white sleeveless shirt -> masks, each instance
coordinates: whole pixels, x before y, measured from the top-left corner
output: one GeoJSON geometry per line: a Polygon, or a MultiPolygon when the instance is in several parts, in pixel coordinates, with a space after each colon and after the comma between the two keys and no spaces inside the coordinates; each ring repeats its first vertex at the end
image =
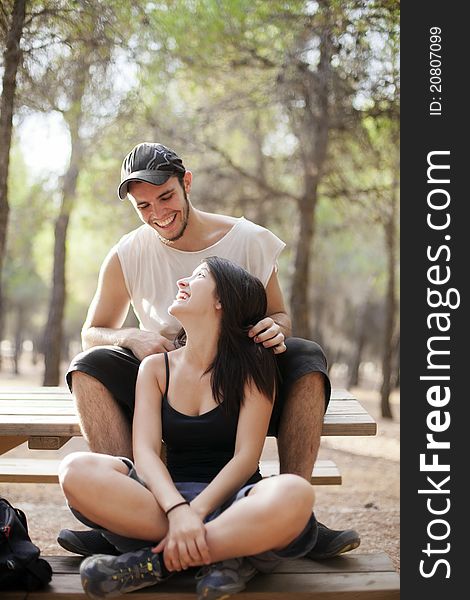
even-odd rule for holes
{"type": "Polygon", "coordinates": [[[268,230],[242,217],[237,219],[231,229],[217,242],[202,250],[193,252],[179,250],[161,242],[155,230],[146,224],[123,236],[116,246],[128,292],[141,329],[157,332],[171,341],[181,328],[180,323],[167,312],[177,293],[177,280],[190,275],[203,259],[213,255],[232,260],[260,279],[265,287],[274,269],[277,269],[277,259],[286,244],[268,230]]]}

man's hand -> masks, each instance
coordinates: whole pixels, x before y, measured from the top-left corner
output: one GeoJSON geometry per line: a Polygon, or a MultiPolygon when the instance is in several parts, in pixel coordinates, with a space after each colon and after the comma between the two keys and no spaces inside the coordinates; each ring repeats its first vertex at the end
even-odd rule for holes
{"type": "Polygon", "coordinates": [[[165,566],[170,571],[180,571],[192,566],[198,566],[211,563],[211,559],[206,539],[206,532],[204,523],[197,513],[189,506],[182,506],[168,514],[169,528],[167,535],[157,546],[153,548],[153,552],[163,552],[165,566]]]}
{"type": "Polygon", "coordinates": [[[153,354],[162,353],[167,351],[171,351],[175,349],[175,345],[164,337],[156,333],[137,329],[133,329],[131,334],[127,335],[124,339],[122,343],[118,344],[131,350],[136,357],[141,361],[146,357],[153,354]]]}
{"type": "Polygon", "coordinates": [[[279,354],[286,351],[285,338],[280,326],[270,317],[266,317],[252,327],[248,333],[249,337],[252,337],[256,343],[263,343],[264,348],[273,348],[274,354],[279,354]]]}

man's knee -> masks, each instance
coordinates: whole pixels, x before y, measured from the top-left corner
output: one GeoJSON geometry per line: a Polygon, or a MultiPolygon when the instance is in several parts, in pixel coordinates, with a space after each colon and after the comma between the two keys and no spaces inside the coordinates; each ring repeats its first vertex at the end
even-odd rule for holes
{"type": "Polygon", "coordinates": [[[327,367],[327,361],[326,356],[321,346],[317,343],[313,341],[301,338],[293,337],[288,337],[285,342],[287,348],[287,352],[292,355],[294,354],[300,357],[304,360],[309,360],[318,367],[326,371],[327,367]]]}
{"type": "Polygon", "coordinates": [[[316,405],[320,404],[323,411],[327,409],[331,393],[331,384],[328,377],[326,356],[320,345],[313,341],[300,338],[288,338],[286,342],[287,350],[284,357],[280,358],[279,365],[283,381],[281,390],[284,397],[289,397],[289,402],[293,399],[302,403],[302,396],[306,403],[312,402],[316,405]]]}
{"type": "Polygon", "coordinates": [[[109,364],[110,348],[105,346],[96,346],[81,352],[73,358],[66,374],[66,379],[71,392],[73,389],[73,384],[77,382],[80,383],[85,382],[93,385],[98,379],[92,375],[106,371],[109,364]]]}

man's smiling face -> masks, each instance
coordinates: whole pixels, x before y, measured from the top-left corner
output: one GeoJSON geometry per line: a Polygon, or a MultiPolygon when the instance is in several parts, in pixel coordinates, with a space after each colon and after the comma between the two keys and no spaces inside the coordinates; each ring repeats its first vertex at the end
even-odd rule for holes
{"type": "Polygon", "coordinates": [[[155,185],[145,182],[134,181],[129,184],[129,197],[141,220],[150,226],[156,231],[163,242],[175,242],[183,236],[189,220],[190,206],[186,191],[189,190],[191,180],[189,171],[184,176],[185,190],[176,177],[172,177],[161,185],[155,185]]]}

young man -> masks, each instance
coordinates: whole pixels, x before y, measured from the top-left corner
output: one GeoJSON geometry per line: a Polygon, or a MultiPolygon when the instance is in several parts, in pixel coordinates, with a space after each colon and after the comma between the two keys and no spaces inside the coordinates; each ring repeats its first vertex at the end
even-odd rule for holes
{"type": "MultiPolygon", "coordinates": [[[[192,174],[173,151],[158,143],[140,143],[123,160],[118,194],[121,200],[128,198],[144,224],[123,237],[110,251],[101,267],[98,284],[82,333],[84,351],[73,360],[67,374],[67,382],[74,395],[82,431],[92,451],[132,458],[131,428],[134,406],[135,383],[140,362],[148,355],[174,350],[173,340],[180,324],[166,311],[175,297],[177,280],[192,272],[203,259],[215,255],[234,261],[259,278],[265,286],[268,300],[268,316],[254,325],[247,335],[276,353],[282,380],[274,407],[269,433],[277,436],[281,473],[295,473],[309,480],[319,447],[324,413],[328,404],[331,390],[325,357],[321,348],[314,342],[290,337],[290,323],[277,274],[277,259],[285,244],[271,232],[245,219],[204,212],[194,207],[189,198],[192,182],[192,174]],[[130,303],[139,320],[140,328],[122,328],[130,303]]],[[[318,542],[310,554],[311,559],[327,558],[356,548],[361,540],[354,530],[334,531],[320,524],[318,542]]],[[[110,553],[114,551],[97,531],[76,532],[61,530],[58,540],[63,547],[78,554],[110,553]]]]}

